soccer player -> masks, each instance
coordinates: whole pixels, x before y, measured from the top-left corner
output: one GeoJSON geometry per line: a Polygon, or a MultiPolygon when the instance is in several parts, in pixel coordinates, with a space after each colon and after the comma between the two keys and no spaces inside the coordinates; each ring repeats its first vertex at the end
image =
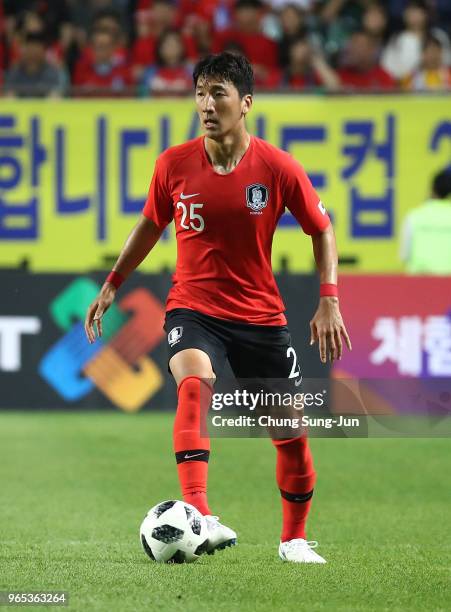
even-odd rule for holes
{"type": "MultiPolygon", "coordinates": [[[[287,378],[299,373],[282,303],[271,268],[271,243],[279,219],[287,207],[311,237],[321,284],[318,308],[311,322],[311,344],[318,340],[321,362],[341,358],[343,341],[352,348],[340,313],[337,292],[337,257],[334,233],[325,209],[302,167],[289,154],[246,132],[245,118],[253,103],[253,72],[246,57],[225,52],[202,59],[194,68],[195,101],[204,135],[164,151],[157,160],[143,214],[127,240],[115,265],[86,315],[85,330],[90,343],[102,334],[102,316],[113,301],[120,285],[150,252],[169,223],[175,222],[178,255],[174,283],[167,298],[165,328],[168,335],[169,367],[177,385],[178,401],[173,433],[174,450],[183,498],[205,515],[209,530],[208,553],[235,544],[237,534],[212,515],[207,498],[207,478],[210,449],[209,437],[201,437],[201,397],[212,393],[208,382],[218,376],[227,358],[237,378],[287,378]]],[[[306,538],[305,527],[313,493],[315,473],[307,438],[272,440],[277,452],[276,477],[281,496],[283,524],[278,556],[285,562],[326,563],[306,538]]]]}

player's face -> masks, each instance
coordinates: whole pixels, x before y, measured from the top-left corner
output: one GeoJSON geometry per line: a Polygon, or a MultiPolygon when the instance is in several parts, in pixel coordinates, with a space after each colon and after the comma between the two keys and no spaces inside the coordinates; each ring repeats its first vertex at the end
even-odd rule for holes
{"type": "Polygon", "coordinates": [[[212,78],[208,80],[199,78],[196,88],[196,104],[201,124],[202,129],[208,137],[214,140],[220,140],[226,135],[237,129],[252,105],[252,95],[246,95],[242,98],[234,85],[227,81],[212,78]]]}

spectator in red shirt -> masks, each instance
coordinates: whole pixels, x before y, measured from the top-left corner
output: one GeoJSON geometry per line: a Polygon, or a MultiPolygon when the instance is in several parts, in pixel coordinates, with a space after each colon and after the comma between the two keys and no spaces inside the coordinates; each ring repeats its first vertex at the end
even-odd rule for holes
{"type": "MultiPolygon", "coordinates": [[[[254,75],[254,82],[256,89],[263,90],[274,90],[279,88],[282,82],[282,71],[278,68],[271,68],[260,71],[259,75],[254,75]]],[[[229,40],[224,47],[224,51],[237,55],[246,56],[244,49],[239,43],[229,40]]]]}
{"type": "Polygon", "coordinates": [[[92,60],[89,62],[82,60],[77,64],[74,75],[73,84],[83,90],[79,93],[88,94],[99,94],[103,93],[114,94],[126,93],[127,88],[131,87],[131,81],[129,68],[126,62],[118,62],[115,56],[115,52],[116,46],[114,37],[110,31],[106,30],[95,30],[92,35],[91,45],[92,53],[92,60]]]}
{"type": "MultiPolygon", "coordinates": [[[[137,13],[137,38],[132,48],[131,59],[133,66],[133,75],[136,82],[140,81],[146,68],[157,60],[156,53],[158,40],[166,31],[177,29],[179,19],[176,4],[171,0],[154,0],[152,6],[147,10],[139,10],[137,13]]],[[[194,40],[189,36],[184,36],[183,41],[188,57],[194,60],[197,58],[197,52],[194,40]]]]}
{"type": "Polygon", "coordinates": [[[270,71],[278,68],[278,51],[276,43],[263,34],[261,25],[265,7],[261,0],[237,0],[234,11],[234,28],[216,33],[213,44],[213,52],[222,52],[231,43],[237,44],[243,49],[246,56],[252,63],[256,80],[265,81],[270,71]]]}
{"type": "MultiPolygon", "coordinates": [[[[114,41],[114,47],[113,60],[115,65],[120,65],[126,63],[128,59],[128,49],[126,43],[126,37],[121,22],[119,14],[113,10],[107,9],[96,12],[93,20],[92,31],[105,31],[110,33],[114,41]]],[[[85,66],[84,70],[89,70],[89,66],[93,64],[94,56],[91,44],[86,44],[85,38],[80,38],[79,41],[83,48],[77,62],[76,70],[82,70],[81,65],[84,64],[85,66]]]]}
{"type": "Polygon", "coordinates": [[[377,45],[374,39],[366,32],[360,31],[354,33],[350,38],[345,49],[342,66],[338,71],[342,86],[346,89],[371,90],[383,90],[392,89],[396,86],[393,78],[379,65],[378,60],[377,45]]]}
{"type": "Polygon", "coordinates": [[[338,90],[340,85],[340,80],[335,72],[327,63],[319,52],[314,50],[305,37],[299,37],[293,40],[289,49],[289,63],[285,75],[285,84],[294,89],[310,89],[319,87],[323,87],[331,91],[338,90]]]}
{"type": "Polygon", "coordinates": [[[157,44],[156,55],[157,60],[155,65],[150,67],[144,74],[141,85],[141,91],[143,95],[182,94],[192,90],[192,73],[190,67],[186,61],[186,52],[181,34],[175,30],[169,30],[161,35],[157,44]]]}

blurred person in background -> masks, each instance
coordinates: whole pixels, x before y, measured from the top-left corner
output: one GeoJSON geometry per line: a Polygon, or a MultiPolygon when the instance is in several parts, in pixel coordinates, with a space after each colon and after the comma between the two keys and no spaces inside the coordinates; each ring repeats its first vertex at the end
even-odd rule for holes
{"type": "Polygon", "coordinates": [[[403,14],[404,27],[402,31],[392,36],[382,55],[381,63],[384,68],[394,79],[401,80],[406,78],[418,69],[421,63],[423,46],[429,33],[433,34],[442,41],[443,45],[447,50],[447,56],[449,53],[450,45],[448,37],[444,31],[435,27],[431,29],[431,19],[427,4],[424,0],[409,0],[405,7],[403,14]]]}
{"type": "MultiPolygon", "coordinates": [[[[282,70],[278,67],[273,67],[260,70],[258,75],[254,75],[254,84],[256,89],[260,91],[267,91],[278,90],[283,83],[283,75],[282,70]]],[[[247,57],[243,48],[240,44],[230,39],[224,46],[224,51],[235,54],[242,55],[247,57]]]]}
{"type": "Polygon", "coordinates": [[[79,89],[75,92],[84,95],[121,94],[125,94],[132,84],[130,70],[126,61],[118,61],[116,55],[116,41],[111,31],[98,29],[93,32],[91,39],[92,60],[88,61],[84,58],[80,59],[76,67],[73,81],[73,85],[79,89]]]}
{"type": "Polygon", "coordinates": [[[430,35],[424,43],[422,59],[420,68],[407,78],[404,84],[406,89],[418,91],[443,91],[451,89],[451,68],[445,61],[445,55],[442,42],[437,37],[430,35]]]}
{"type": "Polygon", "coordinates": [[[17,11],[10,15],[5,23],[5,37],[7,41],[9,65],[15,64],[19,60],[23,43],[28,33],[42,33],[47,40],[46,58],[52,65],[64,67],[73,52],[75,29],[69,21],[70,16],[66,8],[66,2],[62,1],[57,11],[52,12],[53,5],[33,3],[28,3],[30,8],[21,12],[17,11]]]}
{"type": "Polygon", "coordinates": [[[322,46],[327,56],[334,62],[339,54],[345,46],[351,34],[359,29],[361,26],[364,10],[371,4],[371,0],[317,0],[317,11],[319,19],[319,26],[322,31],[323,41],[322,46]]]}
{"type": "Polygon", "coordinates": [[[372,2],[365,10],[362,19],[362,30],[366,32],[373,40],[377,49],[377,54],[380,59],[383,50],[389,38],[389,22],[386,8],[379,2],[372,2]]]}
{"type": "Polygon", "coordinates": [[[84,46],[87,42],[88,33],[94,29],[101,28],[115,28],[116,24],[111,22],[118,20],[120,27],[127,35],[131,34],[133,23],[133,11],[136,0],[67,0],[69,7],[71,20],[76,29],[80,45],[84,46]]]}
{"type": "MultiPolygon", "coordinates": [[[[179,29],[181,25],[176,3],[172,0],[154,0],[152,4],[148,8],[144,9],[140,3],[141,9],[136,12],[136,39],[132,47],[131,54],[131,61],[133,68],[133,74],[134,80],[138,82],[142,80],[144,72],[147,67],[157,62],[157,49],[158,41],[165,31],[179,29]]],[[[188,35],[183,34],[183,43],[188,57],[193,61],[197,58],[196,44],[192,37],[188,35]]]]}
{"type": "Polygon", "coordinates": [[[184,26],[191,27],[191,22],[202,21],[209,24],[212,29],[219,31],[227,29],[231,26],[232,18],[232,11],[236,0],[202,0],[202,3],[197,0],[178,0],[178,11],[180,16],[180,20],[184,26]]]}
{"type": "Polygon", "coordinates": [[[145,95],[166,94],[181,94],[192,90],[192,78],[191,67],[186,60],[186,52],[181,34],[175,30],[169,30],[161,35],[157,44],[156,55],[157,60],[155,65],[147,69],[144,74],[140,89],[141,93],[145,95]]]}
{"type": "Polygon", "coordinates": [[[288,50],[290,43],[289,38],[306,35],[313,36],[315,23],[313,17],[313,9],[317,0],[265,0],[266,10],[263,21],[263,32],[268,36],[280,44],[282,39],[288,36],[285,46],[286,50],[285,59],[279,57],[279,63],[281,67],[285,67],[288,61],[288,50]]]}
{"type": "Polygon", "coordinates": [[[320,52],[314,50],[308,41],[304,37],[300,37],[292,43],[289,50],[289,63],[285,73],[284,84],[296,90],[303,89],[309,89],[321,87],[330,91],[337,91],[340,87],[340,79],[334,70],[329,66],[320,52]]]}
{"type": "Polygon", "coordinates": [[[233,16],[233,28],[215,33],[213,43],[213,53],[225,51],[232,42],[236,44],[243,49],[244,54],[252,64],[257,85],[269,87],[274,79],[274,71],[278,70],[278,51],[276,42],[267,37],[262,30],[262,20],[266,10],[264,3],[260,0],[238,0],[235,5],[233,16]]]}
{"type": "Polygon", "coordinates": [[[113,9],[104,9],[94,14],[91,29],[95,29],[109,31],[115,40],[117,49],[121,50],[125,58],[127,51],[128,43],[126,31],[124,29],[124,23],[119,12],[113,9]]]}
{"type": "Polygon", "coordinates": [[[279,14],[281,29],[281,35],[278,44],[278,55],[279,65],[284,68],[288,66],[290,59],[290,49],[292,44],[300,39],[304,38],[308,35],[308,31],[305,12],[299,6],[290,3],[283,6],[279,14]]]}
{"type": "Polygon", "coordinates": [[[30,32],[25,37],[20,53],[20,59],[7,73],[5,79],[5,95],[9,96],[26,97],[59,97],[65,94],[67,81],[62,70],[48,62],[46,58],[46,38],[42,32],[30,32]]]}
{"type": "Polygon", "coordinates": [[[440,172],[433,178],[431,198],[408,214],[404,221],[401,234],[401,259],[405,263],[407,272],[413,274],[451,275],[451,166],[440,172]]]}
{"type": "MultiPolygon", "coordinates": [[[[426,7],[434,22],[450,34],[451,22],[451,4],[450,0],[426,0],[426,7]]],[[[386,2],[391,21],[397,29],[401,29],[403,22],[403,14],[407,5],[409,4],[409,0],[389,0],[386,2]]]]}
{"type": "Polygon", "coordinates": [[[378,61],[378,49],[373,37],[364,31],[360,31],[354,33],[349,40],[342,56],[338,73],[341,84],[345,89],[362,90],[389,90],[395,88],[395,83],[391,76],[381,66],[378,61]]]}
{"type": "MultiPolygon", "coordinates": [[[[111,9],[104,9],[94,14],[90,28],[87,30],[91,32],[98,31],[102,31],[110,33],[114,41],[114,62],[118,65],[127,61],[129,54],[127,42],[127,37],[122,26],[120,14],[111,9]]],[[[79,60],[83,62],[91,63],[93,59],[93,49],[89,40],[84,40],[83,46],[79,60]]]]}
{"type": "Polygon", "coordinates": [[[199,16],[193,15],[189,15],[184,22],[183,31],[185,46],[187,42],[191,40],[194,46],[192,46],[194,53],[189,55],[191,60],[195,57],[200,58],[209,54],[211,50],[213,41],[213,30],[211,21],[199,16]]]}
{"type": "Polygon", "coordinates": [[[5,25],[8,35],[12,35],[17,29],[17,22],[26,14],[32,13],[38,16],[45,24],[45,30],[50,42],[53,42],[65,37],[65,28],[72,29],[71,18],[69,7],[69,0],[3,0],[4,13],[6,20],[5,25]]]}

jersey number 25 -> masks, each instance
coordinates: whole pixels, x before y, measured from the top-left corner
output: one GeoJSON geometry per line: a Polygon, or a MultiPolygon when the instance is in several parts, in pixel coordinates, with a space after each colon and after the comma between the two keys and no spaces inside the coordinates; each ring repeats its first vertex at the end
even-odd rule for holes
{"type": "Polygon", "coordinates": [[[202,208],[204,204],[191,203],[189,206],[189,212],[186,205],[182,202],[177,202],[177,209],[182,208],[182,216],[180,225],[184,229],[189,229],[191,228],[198,232],[202,232],[205,226],[203,217],[199,214],[195,212],[197,208],[202,208]],[[186,223],[188,216],[189,224],[186,223]]]}

